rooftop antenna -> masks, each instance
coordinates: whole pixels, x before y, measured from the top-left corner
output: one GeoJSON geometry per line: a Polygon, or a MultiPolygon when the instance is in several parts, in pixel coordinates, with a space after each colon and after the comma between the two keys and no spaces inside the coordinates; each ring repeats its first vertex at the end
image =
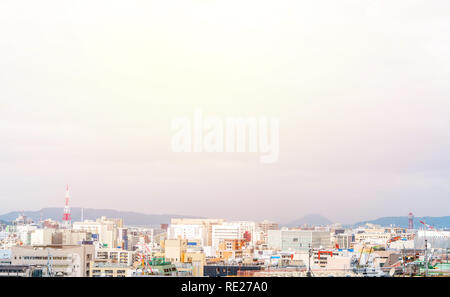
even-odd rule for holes
{"type": "Polygon", "coordinates": [[[424,258],[425,264],[425,277],[428,277],[428,252],[427,248],[428,246],[427,239],[425,239],[425,249],[424,256],[425,260],[424,258]]]}
{"type": "Polygon", "coordinates": [[[47,275],[50,277],[54,276],[53,275],[53,256],[48,249],[47,253],[48,251],[47,262],[47,275]]]}
{"type": "Polygon", "coordinates": [[[414,228],[414,215],[411,211],[408,215],[408,228],[411,232],[414,228]]]}
{"type": "Polygon", "coordinates": [[[308,257],[309,255],[308,260],[308,270],[306,275],[308,276],[306,277],[312,277],[311,266],[311,259],[313,252],[312,254],[312,249],[311,244],[309,244],[308,257]]]}

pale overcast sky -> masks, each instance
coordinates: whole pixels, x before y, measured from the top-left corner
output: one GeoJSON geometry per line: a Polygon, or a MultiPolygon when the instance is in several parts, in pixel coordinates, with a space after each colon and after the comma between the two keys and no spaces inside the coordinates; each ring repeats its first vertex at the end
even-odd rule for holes
{"type": "Polygon", "coordinates": [[[319,213],[334,221],[343,223],[392,215],[406,215],[410,210],[418,215],[450,216],[450,1],[387,0],[241,1],[184,0],[148,1],[38,1],[2,0],[0,8],[0,213],[16,210],[37,210],[44,207],[63,206],[66,182],[72,186],[72,205],[85,207],[245,219],[271,219],[285,222],[312,213],[319,213]],[[280,156],[277,164],[261,165],[257,154],[175,154],[170,149],[172,119],[179,116],[192,116],[195,108],[201,108],[206,114],[246,116],[274,116],[280,118],[280,156]]]}

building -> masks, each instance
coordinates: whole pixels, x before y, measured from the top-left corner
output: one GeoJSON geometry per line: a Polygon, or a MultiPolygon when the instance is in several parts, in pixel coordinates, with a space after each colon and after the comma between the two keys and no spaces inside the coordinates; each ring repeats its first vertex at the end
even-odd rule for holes
{"type": "Polygon", "coordinates": [[[237,239],[243,239],[251,246],[255,246],[256,242],[256,223],[252,221],[234,221],[234,222],[227,223],[231,225],[234,224],[239,226],[239,238],[237,239]]]}
{"type": "Polygon", "coordinates": [[[277,223],[270,221],[265,220],[256,224],[256,237],[255,239],[261,243],[267,243],[268,237],[268,231],[271,230],[277,230],[279,229],[279,225],[277,223]]]}
{"type": "Polygon", "coordinates": [[[128,250],[129,248],[128,232],[128,228],[123,228],[119,227],[118,230],[118,246],[119,246],[123,249],[128,250]]]}
{"type": "Polygon", "coordinates": [[[219,258],[224,260],[242,258],[243,256],[243,248],[244,250],[246,244],[245,240],[239,239],[224,239],[226,240],[222,240],[219,244],[218,251],[219,258]]]}
{"type": "Polygon", "coordinates": [[[187,248],[188,241],[185,239],[168,239],[164,241],[164,243],[165,259],[171,262],[184,262],[184,259],[187,248]]]}
{"type": "Polygon", "coordinates": [[[203,268],[206,263],[206,257],[204,253],[202,252],[191,252],[187,251],[184,258],[184,263],[190,263],[192,266],[192,271],[191,275],[196,277],[201,276],[203,276],[204,272],[203,268]]]}
{"type": "Polygon", "coordinates": [[[0,265],[11,264],[11,250],[9,249],[0,249],[0,265]]]}
{"type": "Polygon", "coordinates": [[[335,235],[335,239],[336,247],[339,249],[350,249],[352,248],[353,236],[354,235],[342,233],[335,235]]]}
{"type": "Polygon", "coordinates": [[[350,271],[352,267],[351,262],[351,255],[347,253],[340,252],[334,251],[314,250],[313,253],[312,267],[315,268],[324,269],[330,271],[350,271]]]}
{"type": "Polygon", "coordinates": [[[95,250],[95,260],[104,260],[108,262],[108,263],[112,263],[121,264],[126,266],[130,266],[133,264],[134,260],[134,252],[120,249],[116,248],[99,248],[95,250]]]}
{"type": "Polygon", "coordinates": [[[25,277],[42,276],[42,269],[35,269],[34,267],[27,265],[4,265],[0,264],[0,277],[25,277]]]}
{"type": "Polygon", "coordinates": [[[167,239],[180,239],[195,240],[199,240],[201,245],[206,245],[208,234],[205,226],[200,224],[194,225],[180,224],[176,224],[170,226],[167,230],[167,239]]]}
{"type": "Polygon", "coordinates": [[[105,217],[101,217],[95,221],[87,220],[81,222],[77,222],[73,223],[73,230],[78,231],[84,231],[93,234],[93,238],[95,238],[106,247],[115,247],[119,246],[119,243],[122,244],[122,238],[119,238],[119,234],[118,229],[123,227],[123,219],[109,219],[105,217]]]}
{"type": "Polygon", "coordinates": [[[114,263],[103,261],[96,260],[90,262],[90,277],[127,277],[131,276],[134,270],[132,266],[127,265],[119,263],[114,263]]]}
{"type": "Polygon", "coordinates": [[[268,230],[268,247],[274,249],[284,251],[305,251],[310,248],[322,248],[327,249],[331,248],[331,236],[330,232],[326,231],[304,230],[268,230]]]}
{"type": "Polygon", "coordinates": [[[16,233],[18,238],[18,244],[26,245],[30,245],[31,243],[31,233],[39,228],[35,225],[17,225],[12,228],[11,232],[16,233]]]}
{"type": "Polygon", "coordinates": [[[205,265],[204,268],[204,272],[203,276],[210,277],[223,277],[236,276],[240,275],[243,276],[247,274],[245,273],[254,273],[261,270],[261,266],[249,265],[241,265],[243,266],[235,265],[205,265]]]}
{"type": "Polygon", "coordinates": [[[171,220],[171,226],[178,225],[202,225],[204,228],[205,232],[206,242],[203,244],[206,246],[212,246],[212,227],[215,225],[220,225],[226,222],[222,219],[202,219],[180,218],[174,218],[172,219],[171,220]]]}
{"type": "Polygon", "coordinates": [[[239,225],[237,224],[222,224],[220,225],[213,225],[212,228],[212,245],[214,248],[218,248],[221,241],[228,240],[236,240],[241,238],[241,230],[239,225]]]}
{"type": "Polygon", "coordinates": [[[383,230],[382,231],[378,230],[366,230],[355,234],[355,242],[363,244],[371,244],[375,245],[376,244],[383,245],[387,243],[391,238],[392,237],[391,233],[385,233],[383,228],[383,230]]]}
{"type": "Polygon", "coordinates": [[[148,261],[146,265],[141,267],[137,269],[135,275],[150,275],[171,276],[177,276],[177,270],[176,266],[172,263],[160,257],[155,257],[148,261]]]}
{"type": "Polygon", "coordinates": [[[19,266],[34,266],[43,267],[50,274],[56,276],[61,276],[82,277],[89,276],[90,267],[90,263],[94,258],[94,246],[90,245],[48,245],[46,246],[13,246],[11,249],[11,264],[19,266]]]}
{"type": "Polygon", "coordinates": [[[36,229],[31,232],[30,239],[30,244],[33,245],[50,245],[53,243],[52,240],[52,236],[55,231],[55,229],[36,229]]]}
{"type": "Polygon", "coordinates": [[[416,248],[425,248],[425,240],[427,240],[427,244],[429,248],[435,248],[450,249],[450,231],[430,230],[417,230],[416,236],[414,240],[414,244],[416,248]]]}

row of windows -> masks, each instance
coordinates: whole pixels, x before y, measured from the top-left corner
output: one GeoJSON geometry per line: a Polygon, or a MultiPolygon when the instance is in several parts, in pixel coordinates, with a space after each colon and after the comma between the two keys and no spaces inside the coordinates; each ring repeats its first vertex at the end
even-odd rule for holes
{"type": "MultiPolygon", "coordinates": [[[[114,275],[112,274],[93,274],[92,277],[114,277],[114,275]]],[[[115,276],[120,277],[126,277],[126,274],[118,274],[115,276]]]]}
{"type": "MultiPolygon", "coordinates": [[[[119,273],[122,274],[126,273],[126,270],[117,270],[118,275],[119,273]]],[[[113,270],[105,270],[104,272],[109,274],[113,274],[113,270]]],[[[99,270],[93,270],[93,273],[100,273],[103,271],[99,270]]]]}
{"type": "MultiPolygon", "coordinates": [[[[47,256],[19,256],[19,259],[30,260],[48,260],[49,257],[47,256]]],[[[50,257],[50,259],[57,260],[67,260],[70,258],[68,257],[52,256],[54,257],[50,257]]],[[[17,259],[17,256],[15,256],[14,259],[17,259]]]]}
{"type": "Polygon", "coordinates": [[[20,269],[14,269],[8,270],[0,269],[0,273],[24,273],[24,270],[20,269]]]}

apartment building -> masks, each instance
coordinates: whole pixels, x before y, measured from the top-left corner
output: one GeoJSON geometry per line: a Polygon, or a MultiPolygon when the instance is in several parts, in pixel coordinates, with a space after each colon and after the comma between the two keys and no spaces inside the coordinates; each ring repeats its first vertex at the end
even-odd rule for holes
{"type": "Polygon", "coordinates": [[[200,241],[200,245],[206,245],[208,235],[205,225],[195,224],[197,225],[189,224],[175,224],[168,227],[167,232],[167,239],[179,239],[196,240],[200,241]]]}
{"type": "Polygon", "coordinates": [[[212,246],[212,227],[215,225],[220,225],[222,224],[226,221],[222,219],[201,219],[181,218],[175,218],[171,219],[171,227],[174,227],[174,225],[199,225],[203,226],[205,235],[204,234],[205,240],[204,246],[212,246]]]}
{"type": "Polygon", "coordinates": [[[118,263],[114,263],[103,261],[96,260],[90,262],[90,277],[128,277],[132,275],[133,271],[133,267],[124,264],[118,263]]]}
{"type": "Polygon", "coordinates": [[[214,248],[218,248],[221,241],[228,240],[236,240],[241,238],[241,234],[239,225],[235,224],[223,224],[221,225],[216,225],[212,226],[212,245],[214,248]]]}
{"type": "Polygon", "coordinates": [[[331,237],[330,232],[326,231],[304,230],[268,230],[268,244],[269,248],[275,249],[283,251],[305,251],[309,249],[309,247],[316,248],[325,248],[323,249],[331,248],[331,237]]]}
{"type": "Polygon", "coordinates": [[[163,246],[165,253],[165,258],[167,261],[174,262],[182,262],[184,261],[184,257],[187,250],[187,245],[188,241],[185,239],[167,239],[166,241],[165,239],[163,246]]]}
{"type": "Polygon", "coordinates": [[[107,247],[116,247],[122,244],[122,238],[119,238],[118,228],[123,228],[123,219],[108,219],[105,217],[101,217],[95,221],[86,220],[82,222],[77,222],[73,223],[73,230],[78,231],[85,231],[93,234],[93,238],[97,237],[99,242],[100,242],[107,247]]]}
{"type": "Polygon", "coordinates": [[[277,223],[270,221],[265,220],[256,224],[256,229],[255,240],[261,243],[267,243],[268,237],[268,231],[271,230],[277,230],[279,229],[279,225],[277,223]]]}
{"type": "Polygon", "coordinates": [[[115,263],[130,266],[132,265],[135,259],[134,258],[134,252],[120,249],[118,248],[98,248],[95,252],[95,260],[105,260],[110,263],[115,263]]]}

